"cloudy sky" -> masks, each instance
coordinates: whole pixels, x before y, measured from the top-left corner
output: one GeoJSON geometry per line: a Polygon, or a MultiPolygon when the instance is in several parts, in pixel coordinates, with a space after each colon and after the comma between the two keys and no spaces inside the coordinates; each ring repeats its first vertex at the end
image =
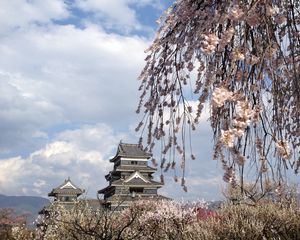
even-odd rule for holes
{"type": "MultiPolygon", "coordinates": [[[[96,191],[107,185],[104,176],[112,167],[108,160],[115,154],[119,141],[134,143],[138,142],[138,135],[133,131],[140,118],[135,112],[139,95],[137,78],[144,65],[145,51],[153,39],[157,26],[155,22],[171,3],[170,0],[0,0],[0,7],[0,181],[0,193],[10,195],[29,195],[46,196],[48,192],[69,176],[78,185],[87,190],[88,196],[95,197],[96,191]]],[[[178,199],[217,199],[221,198],[222,182],[218,164],[211,159],[212,138],[205,117],[201,126],[193,143],[198,159],[188,163],[187,179],[188,193],[184,193],[179,185],[171,181],[172,175],[166,177],[166,185],[159,193],[178,199]]]]}

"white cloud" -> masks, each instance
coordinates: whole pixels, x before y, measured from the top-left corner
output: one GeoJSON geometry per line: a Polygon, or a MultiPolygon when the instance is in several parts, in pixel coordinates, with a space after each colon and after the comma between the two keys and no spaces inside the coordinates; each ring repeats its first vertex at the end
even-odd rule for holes
{"type": "Polygon", "coordinates": [[[70,130],[63,132],[54,140],[39,150],[32,153],[29,157],[25,158],[18,157],[5,159],[0,159],[0,192],[5,194],[18,195],[22,194],[35,195],[46,195],[51,189],[62,182],[65,178],[70,177],[79,186],[89,190],[90,195],[95,196],[97,189],[103,188],[107,184],[105,180],[104,175],[108,173],[112,166],[108,159],[114,152],[121,137],[125,137],[125,135],[115,134],[112,129],[102,123],[94,126],[90,126],[86,125],[80,129],[70,130]],[[85,144],[81,136],[89,136],[89,144],[85,144]],[[65,137],[64,141],[60,140],[65,137]]]}
{"type": "Polygon", "coordinates": [[[124,37],[114,34],[108,34],[94,27],[81,30],[71,25],[67,26],[50,26],[46,28],[35,27],[25,33],[17,31],[8,38],[3,38],[0,44],[0,77],[2,78],[0,92],[0,101],[4,106],[0,111],[0,120],[5,122],[6,129],[13,129],[0,144],[10,144],[10,138],[16,141],[19,137],[24,143],[24,138],[28,137],[28,142],[32,136],[38,136],[36,133],[60,123],[85,122],[105,122],[124,129],[135,116],[134,112],[138,96],[138,83],[136,79],[143,64],[144,50],[148,44],[146,40],[138,37],[124,37]],[[24,137],[20,137],[20,133],[24,134],[24,137]]]}
{"type": "MultiPolygon", "coordinates": [[[[108,1],[96,0],[76,1],[50,0],[6,0],[0,2],[0,128],[0,192],[7,194],[25,194],[44,195],[70,175],[75,183],[89,191],[92,196],[96,190],[106,186],[104,176],[112,167],[108,162],[108,157],[114,154],[114,150],[121,139],[126,140],[129,133],[128,126],[139,117],[134,113],[138,100],[138,83],[136,79],[144,65],[144,51],[150,44],[149,40],[138,36],[126,36],[105,32],[108,28],[121,29],[122,33],[146,28],[139,22],[137,11],[144,7],[163,8],[160,0],[140,0],[108,1]],[[74,3],[84,12],[84,17],[79,15],[75,16],[74,3]],[[75,25],[76,17],[86,23],[81,30],[75,25]],[[65,20],[65,25],[60,25],[52,20],[65,20]],[[91,21],[94,16],[98,21],[91,21]]],[[[188,177],[191,179],[209,171],[210,156],[208,135],[206,131],[195,141],[194,148],[203,161],[188,162],[188,177]]],[[[171,191],[170,196],[180,197],[183,193],[180,187],[176,191],[172,186],[172,179],[163,191],[171,191]]],[[[191,195],[196,196],[197,189],[191,195]]]]}
{"type": "Polygon", "coordinates": [[[46,183],[44,180],[39,179],[40,180],[38,180],[32,184],[34,185],[32,186],[39,188],[47,184],[46,183]]]}
{"type": "Polygon", "coordinates": [[[0,141],[0,154],[9,153],[15,150],[26,149],[30,151],[35,145],[37,147],[47,139],[47,133],[43,132],[41,129],[57,124],[62,121],[64,121],[64,117],[62,115],[62,111],[59,106],[55,105],[48,101],[43,97],[23,89],[19,82],[30,85],[30,81],[12,73],[2,72],[0,70],[0,119],[1,123],[0,128],[1,132],[0,141]]]}
{"type": "Polygon", "coordinates": [[[21,181],[21,178],[20,173],[24,172],[24,167],[26,163],[19,157],[14,157],[16,158],[10,158],[4,161],[0,161],[0,185],[1,191],[2,193],[7,192],[11,192],[12,189],[14,185],[15,184],[21,181]]]}
{"type": "Polygon", "coordinates": [[[44,1],[36,0],[25,1],[23,0],[2,0],[0,3],[0,32],[5,30],[9,30],[17,28],[25,27],[32,23],[48,23],[52,20],[65,18],[69,16],[69,11],[68,13],[67,6],[63,0],[42,0],[44,1]]]}
{"type": "MultiPolygon", "coordinates": [[[[106,151],[110,151],[117,146],[111,146],[111,143],[116,141],[115,137],[112,130],[109,126],[102,124],[98,124],[93,126],[85,125],[79,129],[71,130],[67,130],[63,132],[58,134],[57,139],[64,141],[72,142],[75,146],[79,146],[83,149],[96,149],[101,152],[106,151]],[[106,139],[103,139],[103,136],[106,136],[106,139]]],[[[120,139],[126,139],[126,136],[123,134],[119,134],[120,139]]]]}
{"type": "Polygon", "coordinates": [[[222,179],[221,176],[217,175],[218,176],[212,176],[209,178],[200,177],[188,178],[187,180],[189,185],[192,186],[201,186],[210,185],[211,187],[215,186],[219,186],[220,185],[222,181],[220,180],[222,179]]]}
{"type": "MultiPolygon", "coordinates": [[[[103,0],[75,0],[75,6],[80,9],[86,12],[93,14],[97,22],[101,23],[105,28],[110,29],[114,29],[127,33],[133,30],[153,31],[152,29],[142,24],[137,17],[137,12],[141,8],[146,6],[150,6],[155,9],[159,9],[161,12],[164,7],[160,0],[121,0],[123,1],[115,0],[109,0],[111,1],[103,0]]],[[[90,18],[86,21],[93,21],[90,18]]]]}
{"type": "MultiPolygon", "coordinates": [[[[214,200],[218,200],[223,198],[222,191],[224,184],[222,181],[222,177],[218,174],[214,175],[210,175],[203,172],[201,174],[190,176],[186,178],[186,185],[189,192],[184,192],[181,186],[180,179],[177,183],[169,176],[165,178],[165,185],[159,192],[163,195],[179,200],[181,199],[187,201],[191,200],[196,201],[201,199],[205,199],[207,201],[214,200]]],[[[200,166],[193,166],[199,168],[199,167],[200,166]]]]}
{"type": "Polygon", "coordinates": [[[128,1],[124,1],[112,0],[109,1],[105,0],[77,0],[76,2],[78,7],[83,10],[89,12],[95,13],[95,16],[103,21],[104,25],[108,28],[116,28],[123,29],[123,31],[130,31],[132,28],[139,29],[141,28],[141,24],[137,21],[135,11],[128,6],[128,1]]]}

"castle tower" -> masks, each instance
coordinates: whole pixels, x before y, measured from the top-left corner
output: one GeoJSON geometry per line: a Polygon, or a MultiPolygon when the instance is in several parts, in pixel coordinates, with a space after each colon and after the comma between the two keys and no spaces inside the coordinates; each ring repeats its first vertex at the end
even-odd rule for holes
{"type": "Polygon", "coordinates": [[[164,198],[157,193],[158,188],[162,187],[162,184],[153,180],[152,174],[158,169],[148,166],[148,160],[152,155],[146,152],[137,144],[132,144],[120,143],[116,155],[109,161],[114,163],[114,168],[105,177],[109,184],[106,188],[99,190],[98,193],[104,195],[104,206],[111,209],[121,209],[128,206],[130,202],[136,199],[155,198],[164,198]]]}

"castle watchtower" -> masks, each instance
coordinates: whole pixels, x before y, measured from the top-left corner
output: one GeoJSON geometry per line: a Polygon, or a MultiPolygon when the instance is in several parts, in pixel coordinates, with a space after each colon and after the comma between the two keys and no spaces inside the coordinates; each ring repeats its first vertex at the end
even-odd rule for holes
{"type": "Polygon", "coordinates": [[[148,166],[148,160],[152,155],[146,152],[137,144],[120,143],[116,155],[109,161],[115,164],[114,165],[113,170],[108,173],[105,177],[109,184],[106,188],[99,190],[98,193],[104,195],[104,203],[105,207],[113,209],[121,209],[128,206],[130,202],[136,199],[155,198],[163,198],[157,194],[158,188],[162,187],[162,184],[153,180],[152,174],[158,169],[148,166]]]}
{"type": "Polygon", "coordinates": [[[48,195],[49,197],[53,197],[54,198],[54,202],[58,202],[66,204],[71,203],[71,204],[74,203],[81,194],[84,193],[84,190],[78,187],[68,178],[60,185],[52,190],[48,195]]]}
{"type": "Polygon", "coordinates": [[[79,196],[84,193],[84,189],[81,189],[78,187],[68,178],[60,185],[52,190],[48,195],[49,197],[53,197],[53,202],[50,203],[50,204],[39,211],[39,215],[42,217],[46,217],[49,216],[50,212],[54,210],[59,206],[63,206],[66,209],[72,209],[72,208],[78,200],[79,196]]]}

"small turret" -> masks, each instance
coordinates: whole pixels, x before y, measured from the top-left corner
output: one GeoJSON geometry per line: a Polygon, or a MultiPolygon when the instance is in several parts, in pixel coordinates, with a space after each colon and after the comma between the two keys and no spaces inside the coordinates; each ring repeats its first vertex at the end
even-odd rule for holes
{"type": "Polygon", "coordinates": [[[49,197],[53,197],[55,202],[70,203],[71,203],[78,200],[77,199],[83,192],[84,194],[84,190],[78,187],[68,178],[60,185],[52,190],[48,195],[49,197]]]}

